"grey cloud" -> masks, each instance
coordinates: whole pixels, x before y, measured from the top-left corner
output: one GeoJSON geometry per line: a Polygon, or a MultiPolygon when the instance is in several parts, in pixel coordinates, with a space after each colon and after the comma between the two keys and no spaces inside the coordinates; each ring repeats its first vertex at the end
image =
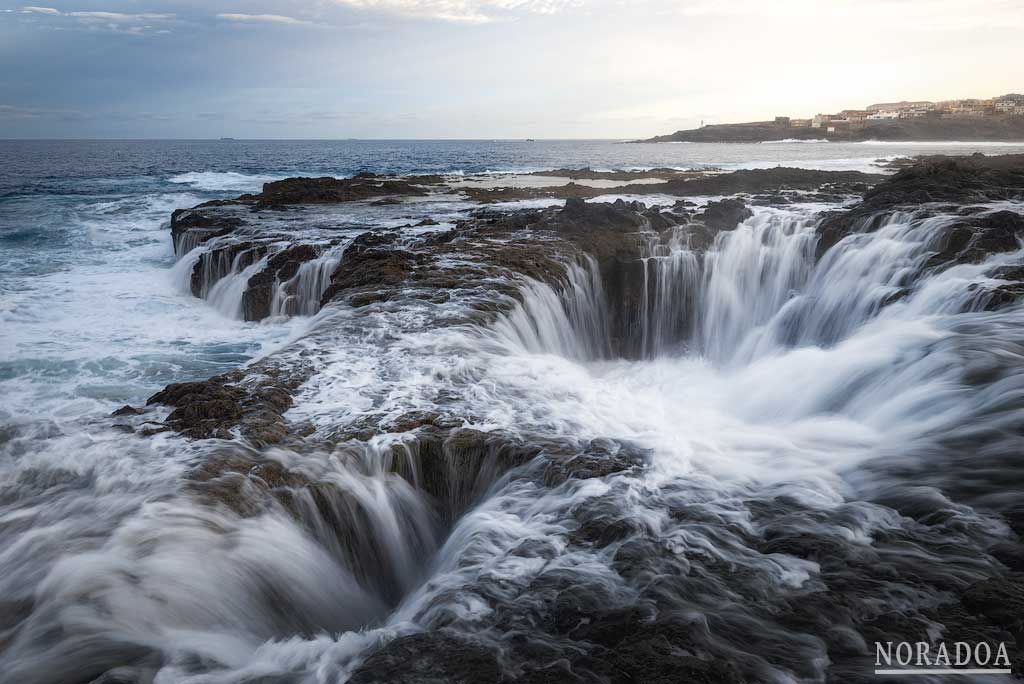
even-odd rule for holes
{"type": "Polygon", "coordinates": [[[321,25],[314,22],[303,20],[288,16],[273,14],[256,14],[234,13],[220,13],[215,16],[223,20],[235,22],[250,23],[267,23],[300,26],[314,26],[321,25]]]}
{"type": "Polygon", "coordinates": [[[77,11],[68,13],[65,15],[87,21],[116,22],[160,21],[173,20],[176,15],[163,13],[149,13],[129,14],[114,12],[92,11],[77,11]]]}
{"type": "Polygon", "coordinates": [[[378,11],[401,16],[461,23],[478,24],[493,22],[518,13],[527,14],[552,14],[583,5],[583,0],[333,0],[336,4],[362,10],[378,11]]]}
{"type": "Polygon", "coordinates": [[[62,14],[60,11],[54,8],[33,6],[26,6],[19,8],[22,13],[30,13],[49,15],[54,16],[58,16],[62,14]]]}
{"type": "Polygon", "coordinates": [[[72,26],[76,25],[86,29],[137,35],[148,33],[169,33],[166,28],[152,25],[177,21],[174,13],[153,12],[131,13],[104,11],[63,11],[54,7],[32,6],[24,6],[18,9],[23,14],[37,15],[41,18],[52,18],[58,22],[71,22],[72,26]]]}

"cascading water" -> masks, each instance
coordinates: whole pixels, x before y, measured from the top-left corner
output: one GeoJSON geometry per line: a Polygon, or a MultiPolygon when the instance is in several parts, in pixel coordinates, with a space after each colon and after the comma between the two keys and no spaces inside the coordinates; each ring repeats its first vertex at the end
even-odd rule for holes
{"type": "Polygon", "coordinates": [[[207,300],[212,306],[226,316],[239,319],[244,317],[243,302],[243,296],[247,290],[250,279],[265,268],[269,259],[266,255],[244,267],[240,267],[248,253],[242,252],[235,256],[230,272],[216,281],[203,298],[207,300]]]}
{"type": "Polygon", "coordinates": [[[610,333],[608,324],[607,301],[596,262],[589,257],[584,265],[570,264],[567,268],[565,289],[561,294],[543,283],[527,283],[523,289],[524,305],[515,309],[509,316],[501,318],[495,325],[495,329],[515,340],[530,352],[547,352],[578,360],[601,359],[611,355],[610,333]]]}
{"type": "Polygon", "coordinates": [[[685,349],[694,329],[693,313],[699,306],[700,261],[698,255],[688,248],[679,229],[673,229],[673,233],[666,245],[656,241],[649,248],[649,255],[642,258],[643,268],[643,286],[639,320],[640,336],[639,350],[641,358],[649,358],[670,353],[680,353],[685,349]]]}
{"type": "Polygon", "coordinates": [[[276,283],[271,308],[271,316],[309,316],[319,312],[321,297],[328,287],[332,276],[343,258],[346,244],[330,247],[315,259],[302,263],[293,277],[284,283],[276,283]]]}
{"type": "MultiPolygon", "coordinates": [[[[706,253],[690,249],[678,233],[666,242],[651,241],[647,256],[641,257],[643,282],[634,329],[619,331],[622,336],[639,340],[640,358],[692,354],[717,364],[742,364],[796,346],[832,346],[875,317],[923,316],[942,313],[955,314],[984,304],[986,274],[1000,265],[1015,262],[1019,255],[1000,255],[977,265],[960,266],[927,279],[926,262],[940,249],[944,228],[956,222],[958,216],[898,212],[873,219],[883,225],[872,233],[853,234],[815,261],[817,219],[813,214],[763,208],[734,231],[721,232],[706,253]],[[883,307],[898,295],[907,295],[919,283],[919,294],[899,306],[883,307]]],[[[609,306],[595,261],[570,266],[563,294],[538,282],[526,286],[523,304],[495,327],[516,339],[527,351],[553,353],[583,361],[609,357],[609,306]]]]}

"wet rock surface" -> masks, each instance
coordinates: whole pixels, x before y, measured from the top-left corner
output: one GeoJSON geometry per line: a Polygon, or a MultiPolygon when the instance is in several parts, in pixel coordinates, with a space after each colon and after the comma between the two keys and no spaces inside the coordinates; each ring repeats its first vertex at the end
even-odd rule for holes
{"type": "Polygon", "coordinates": [[[172,243],[176,254],[181,255],[213,238],[226,235],[242,225],[242,220],[234,216],[225,216],[214,213],[200,211],[205,207],[223,206],[222,202],[204,204],[191,209],[177,209],[172,214],[170,223],[172,243]]]}
{"type": "Polygon", "coordinates": [[[850,232],[877,230],[879,213],[903,208],[915,208],[932,203],[950,203],[963,204],[1024,198],[1024,155],[1010,155],[995,157],[975,155],[967,158],[929,157],[903,169],[865,192],[862,201],[845,211],[836,213],[826,218],[819,229],[820,239],[818,249],[819,256],[850,232]]]}
{"type": "Polygon", "coordinates": [[[739,223],[753,216],[753,212],[740,200],[734,199],[727,199],[715,202],[708,202],[701,217],[705,225],[714,230],[734,230],[739,223]]]}
{"type": "Polygon", "coordinates": [[[282,416],[292,404],[292,393],[308,376],[309,369],[292,365],[284,368],[269,360],[241,370],[233,371],[203,381],[174,383],[147,399],[147,406],[160,405],[174,408],[163,423],[185,436],[200,439],[231,439],[239,434],[258,446],[279,443],[289,435],[289,429],[282,416]]]}

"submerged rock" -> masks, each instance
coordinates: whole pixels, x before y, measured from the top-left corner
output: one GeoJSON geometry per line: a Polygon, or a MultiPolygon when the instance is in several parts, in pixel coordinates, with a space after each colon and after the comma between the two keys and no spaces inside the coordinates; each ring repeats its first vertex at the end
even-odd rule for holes
{"type": "Polygon", "coordinates": [[[211,437],[230,438],[229,430],[235,426],[243,415],[241,404],[245,392],[215,379],[205,381],[174,383],[147,399],[147,405],[160,404],[175,407],[165,422],[186,436],[205,438],[211,437]]]}
{"type": "Polygon", "coordinates": [[[302,366],[279,367],[271,359],[247,368],[213,377],[205,381],[174,383],[149,398],[146,405],[166,405],[174,408],[165,421],[165,425],[187,437],[199,439],[233,439],[237,433],[257,445],[275,444],[284,441],[289,435],[289,429],[282,415],[292,406],[292,394],[308,376],[309,368],[302,366]]]}
{"type": "Polygon", "coordinates": [[[348,680],[350,684],[498,684],[505,681],[500,668],[496,650],[468,637],[455,633],[433,632],[408,635],[388,642],[363,662],[348,680]]]}

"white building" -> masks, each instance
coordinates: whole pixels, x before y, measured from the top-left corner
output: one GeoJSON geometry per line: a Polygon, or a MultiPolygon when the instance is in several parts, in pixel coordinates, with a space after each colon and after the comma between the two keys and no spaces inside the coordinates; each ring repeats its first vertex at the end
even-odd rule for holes
{"type": "Polygon", "coordinates": [[[867,106],[867,110],[871,112],[893,111],[900,112],[921,110],[927,111],[935,108],[935,103],[928,101],[900,101],[902,102],[882,103],[878,103],[867,106]]]}

